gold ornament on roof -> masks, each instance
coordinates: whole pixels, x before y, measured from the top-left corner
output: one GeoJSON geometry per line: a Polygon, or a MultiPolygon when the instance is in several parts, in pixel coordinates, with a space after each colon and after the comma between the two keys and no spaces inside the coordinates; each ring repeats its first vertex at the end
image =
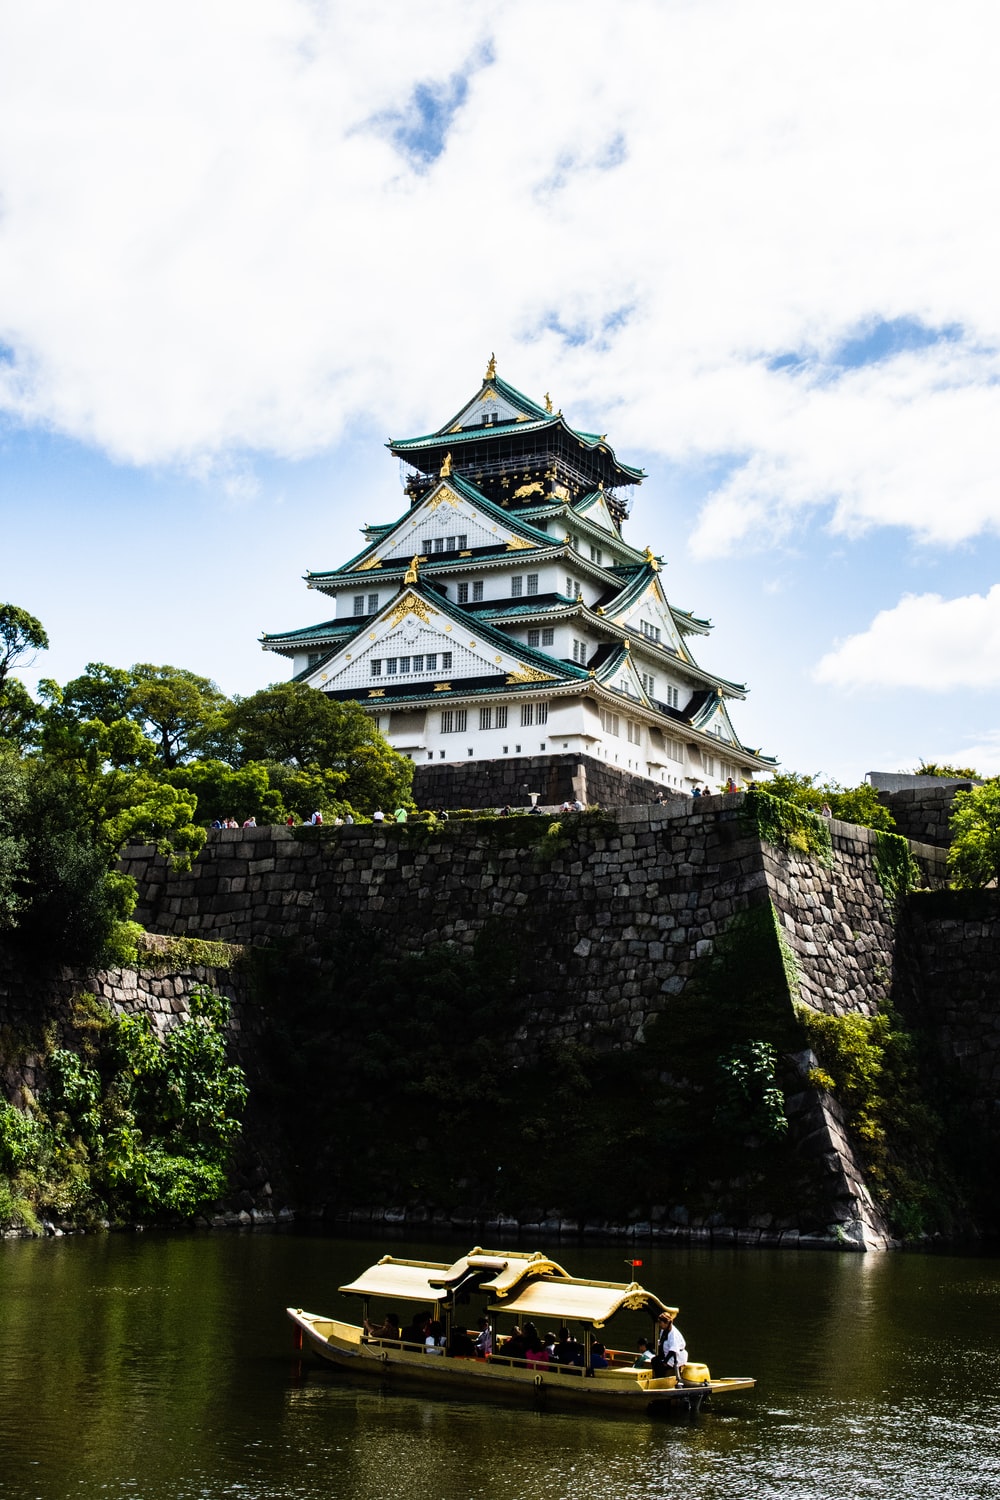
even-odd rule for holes
{"type": "Polygon", "coordinates": [[[521,485],[514,493],[514,499],[524,498],[534,493],[543,493],[543,484],[539,481],[535,481],[530,483],[521,485]]]}
{"type": "Polygon", "coordinates": [[[450,477],[452,472],[452,458],[450,450],[445,456],[440,471],[440,477],[445,478],[450,477]]]}
{"type": "Polygon", "coordinates": [[[416,584],[418,581],[419,555],[414,555],[408,568],[404,576],[404,585],[409,584],[416,584]]]}
{"type": "Polygon", "coordinates": [[[545,409],[548,414],[551,414],[553,410],[552,398],[548,392],[546,392],[544,398],[545,409]]]}
{"type": "Polygon", "coordinates": [[[655,572],[659,572],[659,562],[652,552],[648,544],[643,555],[646,562],[655,572]]]}
{"type": "Polygon", "coordinates": [[[495,379],[496,375],[496,358],[495,353],[491,353],[484,378],[484,380],[489,381],[495,379]]]}
{"type": "Polygon", "coordinates": [[[365,571],[382,567],[382,559],[376,554],[374,554],[356,565],[354,571],[365,571]]]}
{"type": "Polygon", "coordinates": [[[521,683],[540,682],[553,680],[552,674],[547,674],[531,667],[525,666],[508,674],[506,680],[507,686],[521,683]]]}
{"type": "Polygon", "coordinates": [[[431,616],[435,616],[439,613],[432,608],[416,594],[410,592],[405,595],[394,607],[386,619],[385,624],[390,630],[400,624],[408,615],[413,614],[424,624],[431,624],[431,616]]]}
{"type": "Polygon", "coordinates": [[[526,539],[516,536],[512,536],[507,543],[506,551],[527,550],[533,550],[536,544],[526,539]]]}

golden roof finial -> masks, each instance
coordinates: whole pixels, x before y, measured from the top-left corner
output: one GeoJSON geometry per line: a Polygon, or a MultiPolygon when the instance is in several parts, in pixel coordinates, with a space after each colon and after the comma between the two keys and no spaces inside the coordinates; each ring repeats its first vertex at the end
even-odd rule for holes
{"type": "Polygon", "coordinates": [[[548,414],[551,414],[553,410],[553,405],[551,396],[549,392],[546,392],[544,398],[545,409],[548,414]]]}
{"type": "Polygon", "coordinates": [[[452,458],[450,450],[446,455],[443,461],[440,472],[440,477],[445,478],[450,477],[452,472],[452,458]]]}
{"type": "Polygon", "coordinates": [[[404,577],[404,585],[415,584],[419,581],[418,575],[419,555],[414,555],[404,577]]]}
{"type": "Polygon", "coordinates": [[[491,353],[484,378],[485,381],[493,380],[496,376],[496,358],[495,353],[491,353]]]}
{"type": "Polygon", "coordinates": [[[659,572],[659,562],[652,552],[648,544],[644,551],[644,559],[648,565],[652,568],[654,572],[659,572]]]}

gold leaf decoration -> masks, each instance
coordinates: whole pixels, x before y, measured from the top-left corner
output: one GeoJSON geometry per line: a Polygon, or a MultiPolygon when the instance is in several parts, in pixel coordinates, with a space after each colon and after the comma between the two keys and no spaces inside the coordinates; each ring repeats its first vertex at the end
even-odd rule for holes
{"type": "Polygon", "coordinates": [[[514,493],[514,498],[523,498],[535,493],[542,493],[543,487],[540,481],[533,481],[535,482],[521,485],[514,493]]]}
{"type": "Polygon", "coordinates": [[[510,551],[523,550],[534,550],[536,544],[526,539],[515,536],[508,540],[506,550],[510,551]]]}
{"type": "Polygon", "coordinates": [[[532,667],[525,666],[507,675],[506,680],[507,685],[522,683],[541,682],[554,680],[553,674],[548,674],[532,667]]]}
{"type": "Polygon", "coordinates": [[[394,607],[386,619],[386,624],[390,629],[400,624],[408,615],[413,614],[425,624],[430,624],[431,616],[435,616],[439,613],[432,608],[421,598],[413,592],[408,592],[394,607]]]}
{"type": "Polygon", "coordinates": [[[434,692],[450,691],[451,687],[451,682],[445,682],[443,683],[438,683],[434,685],[434,692]]]}
{"type": "Polygon", "coordinates": [[[355,567],[354,571],[366,571],[382,567],[382,559],[377,555],[372,555],[371,557],[364,560],[355,567]]]}

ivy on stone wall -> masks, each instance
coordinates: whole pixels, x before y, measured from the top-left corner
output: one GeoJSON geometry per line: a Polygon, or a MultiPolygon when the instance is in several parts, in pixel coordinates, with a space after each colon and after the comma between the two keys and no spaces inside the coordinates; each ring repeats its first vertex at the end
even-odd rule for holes
{"type": "Polygon", "coordinates": [[[206,990],[192,993],[189,1014],[159,1038],[148,1017],[116,1016],[91,995],[80,996],[59,1038],[50,1027],[43,1041],[47,1087],[24,1113],[9,1106],[0,1111],[0,1228],[13,1223],[34,1229],[42,1218],[69,1219],[75,1223],[155,1221],[165,1215],[187,1217],[218,1199],[224,1190],[230,1150],[238,1134],[247,1093],[243,1072],[226,1061],[227,1003],[206,990]]]}
{"type": "Polygon", "coordinates": [[[877,830],[873,833],[872,860],[876,877],[890,906],[896,911],[908,893],[920,885],[920,872],[910,853],[908,841],[902,836],[877,830]]]}
{"type": "Polygon", "coordinates": [[[762,840],[790,852],[808,855],[828,866],[832,863],[832,845],[829,821],[820,815],[807,811],[786,800],[774,797],[754,787],[746,794],[741,816],[762,840]]]}

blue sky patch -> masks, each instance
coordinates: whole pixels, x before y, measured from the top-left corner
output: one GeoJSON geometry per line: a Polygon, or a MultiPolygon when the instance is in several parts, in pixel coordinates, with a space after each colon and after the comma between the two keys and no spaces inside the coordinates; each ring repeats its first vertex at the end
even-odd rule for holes
{"type": "Polygon", "coordinates": [[[902,317],[894,319],[874,319],[859,325],[824,357],[818,357],[815,351],[786,351],[771,357],[767,363],[768,370],[794,373],[807,370],[816,372],[818,367],[835,376],[843,371],[874,365],[903,353],[961,340],[965,331],[959,323],[932,327],[915,318],[902,317]]]}
{"type": "Polygon", "coordinates": [[[487,44],[477,52],[463,71],[454,73],[444,80],[417,82],[402,109],[382,112],[369,123],[386,130],[394,145],[419,169],[426,168],[443,154],[451,124],[468,97],[470,79],[476,71],[491,64],[494,59],[492,50],[487,44]]]}

